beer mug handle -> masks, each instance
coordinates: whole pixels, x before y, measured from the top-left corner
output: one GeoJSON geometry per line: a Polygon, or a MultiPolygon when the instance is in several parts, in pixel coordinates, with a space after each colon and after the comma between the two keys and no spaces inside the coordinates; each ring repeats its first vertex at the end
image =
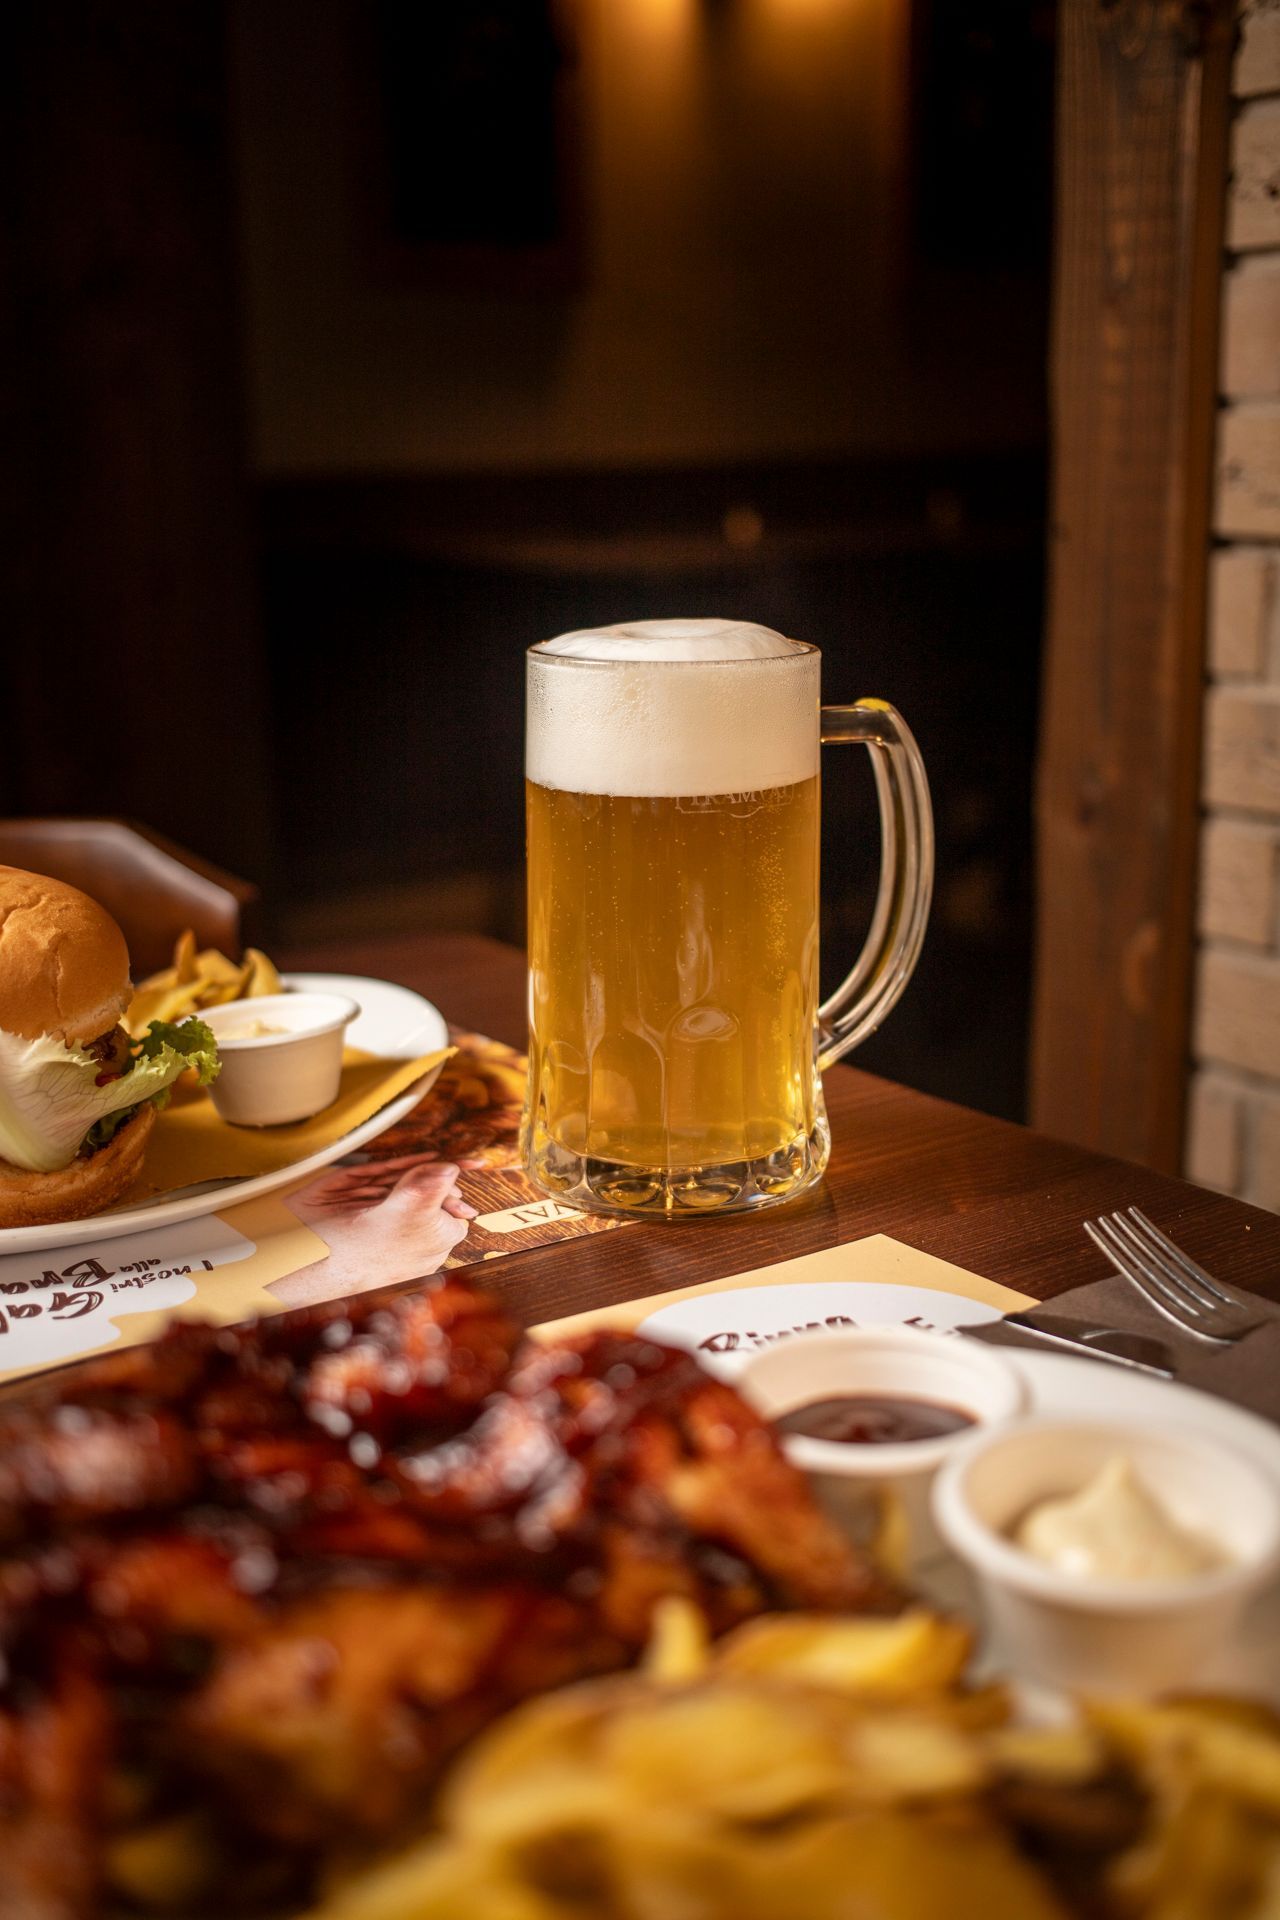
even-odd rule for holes
{"type": "Polygon", "coordinates": [[[886,702],[867,698],[852,706],[824,707],[820,715],[822,743],[860,743],[870,750],[881,814],[882,850],[880,879],[872,923],[864,949],[840,987],[819,1009],[819,1070],[825,1070],[874,1031],[897,1002],[913,972],[922,947],[932,895],[934,860],[933,816],[924,765],[917,744],[902,717],[886,702]]]}

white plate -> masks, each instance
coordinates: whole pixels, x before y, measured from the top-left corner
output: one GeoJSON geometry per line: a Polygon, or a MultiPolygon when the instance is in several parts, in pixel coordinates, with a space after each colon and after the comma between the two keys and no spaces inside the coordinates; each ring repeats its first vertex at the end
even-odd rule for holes
{"type": "MultiPolygon", "coordinates": [[[[940,1330],[1000,1317],[993,1309],[963,1296],[875,1283],[830,1282],[731,1289],[675,1302],[651,1315],[636,1331],[689,1349],[721,1377],[735,1379],[753,1352],[779,1338],[803,1338],[829,1324],[891,1325],[915,1317],[940,1330]]],[[[1101,1361],[1008,1348],[999,1351],[1028,1382],[1032,1412],[1171,1425],[1235,1447],[1280,1480],[1280,1427],[1210,1394],[1101,1361]]],[[[1251,1607],[1235,1640],[1202,1672],[1188,1676],[1188,1686],[1242,1691],[1280,1703],[1280,1583],[1278,1579],[1251,1607]]],[[[924,1596],[937,1604],[978,1618],[976,1595],[962,1564],[948,1557],[925,1564],[916,1578],[924,1596]]],[[[979,1671],[998,1673],[1005,1669],[998,1643],[983,1648],[979,1671]]],[[[1029,1696],[1036,1712],[1051,1710],[1046,1696],[1029,1696]]]]}
{"type": "Polygon", "coordinates": [[[638,1334],[690,1349],[709,1370],[732,1379],[753,1352],[780,1339],[856,1326],[913,1324],[930,1331],[946,1331],[962,1325],[999,1320],[999,1309],[955,1293],[892,1283],[832,1280],[815,1283],[783,1283],[694,1295],[657,1310],[638,1327],[638,1334]]]}
{"type": "MultiPolygon", "coordinates": [[[[321,1150],[286,1167],[254,1177],[206,1183],[169,1194],[162,1199],[102,1213],[83,1220],[0,1230],[0,1256],[97,1242],[189,1220],[257,1197],[315,1172],[367,1144],[413,1110],[435,1077],[430,1073],[359,1126],[321,1150]]],[[[350,1045],[388,1059],[410,1059],[448,1046],[447,1026],[440,1012],[422,996],[391,983],[354,976],[319,974],[290,974],[283,977],[287,988],[347,995],[358,1002],[361,1010],[346,1032],[350,1045]]]]}

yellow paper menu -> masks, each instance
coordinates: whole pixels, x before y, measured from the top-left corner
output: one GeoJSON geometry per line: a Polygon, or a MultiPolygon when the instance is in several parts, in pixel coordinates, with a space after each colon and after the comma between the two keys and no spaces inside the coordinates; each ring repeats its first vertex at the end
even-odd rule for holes
{"type": "Polygon", "coordinates": [[[561,1318],[535,1328],[538,1338],[553,1340],[605,1329],[627,1333],[642,1327],[656,1338],[672,1337],[713,1354],[744,1352],[782,1337],[827,1327],[867,1324],[914,1324],[939,1330],[996,1317],[1036,1303],[1030,1297],[880,1233],[835,1247],[719,1279],[561,1318]]]}
{"type": "Polygon", "coordinates": [[[337,1099],[318,1114],[295,1124],[260,1128],[231,1126],[220,1120],[209,1094],[180,1086],[169,1106],[159,1114],[147,1148],[144,1166],[123,1204],[136,1205],[153,1197],[208,1181],[247,1178],[292,1166],[342,1138],[434,1071],[448,1058],[449,1048],[405,1060],[381,1058],[350,1048],[346,1049],[337,1099]]]}

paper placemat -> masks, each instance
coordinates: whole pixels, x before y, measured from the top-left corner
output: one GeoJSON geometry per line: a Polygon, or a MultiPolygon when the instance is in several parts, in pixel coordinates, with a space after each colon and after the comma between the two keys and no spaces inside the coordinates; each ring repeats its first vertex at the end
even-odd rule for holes
{"type": "Polygon", "coordinates": [[[10,1255],[0,1258],[0,1384],[109,1349],[155,1339],[174,1317],[206,1318],[225,1324],[281,1309],[269,1288],[276,1281],[327,1256],[326,1244],[298,1218],[278,1192],[217,1215],[58,1252],[10,1255]]]}
{"type": "Polygon", "coordinates": [[[518,1167],[518,1142],[525,1086],[524,1056],[482,1036],[455,1031],[452,1054],[420,1104],[358,1153],[268,1196],[175,1226],[50,1252],[0,1257],[0,1384],[76,1359],[156,1337],[173,1318],[209,1319],[224,1325],[418,1278],[554,1241],[616,1229],[629,1223],[585,1215],[537,1192],[518,1167]]]}
{"type": "MultiPolygon", "coordinates": [[[[0,1257],[0,1384],[79,1358],[155,1338],[173,1318],[211,1319],[223,1325],[413,1280],[552,1242],[627,1228],[627,1221],[587,1215],[536,1192],[517,1164],[526,1067],[523,1055],[482,1035],[453,1032],[454,1051],[420,1104],[361,1151],[272,1195],[176,1226],[65,1250],[0,1257]]],[[[720,1360],[813,1324],[904,1323],[952,1326],[1026,1307],[1028,1297],[882,1234],[836,1248],[549,1323],[534,1331],[549,1338],[604,1326],[627,1331],[656,1320],[654,1335],[687,1343],[720,1360]]]]}
{"type": "Polygon", "coordinates": [[[686,1345],[707,1358],[735,1357],[740,1365],[750,1351],[779,1339],[830,1326],[912,1324],[927,1329],[943,1329],[993,1318],[1035,1304],[1033,1298],[882,1234],[877,1234],[833,1248],[712,1281],[558,1319],[532,1329],[537,1338],[555,1340],[604,1329],[627,1332],[639,1330],[686,1345]]]}

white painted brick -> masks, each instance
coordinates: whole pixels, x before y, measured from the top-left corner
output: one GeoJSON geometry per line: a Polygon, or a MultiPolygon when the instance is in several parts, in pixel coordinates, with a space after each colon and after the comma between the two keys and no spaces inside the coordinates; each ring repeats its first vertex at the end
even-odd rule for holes
{"type": "Polygon", "coordinates": [[[1235,119],[1227,216],[1227,246],[1242,256],[1223,276],[1221,387],[1228,404],[1219,419],[1215,529],[1220,538],[1249,543],[1217,548],[1210,560],[1208,671],[1219,682],[1206,693],[1203,789],[1208,804],[1272,818],[1207,817],[1201,836],[1199,926],[1201,938],[1193,1034],[1201,1063],[1190,1085],[1185,1159],[1189,1178],[1280,1211],[1280,832],[1280,549],[1256,543],[1280,539],[1280,96],[1280,0],[1239,0],[1240,32],[1233,75],[1233,92],[1246,103],[1235,119]],[[1273,1091],[1237,1079],[1233,1069],[1276,1082],[1273,1091]]]}
{"type": "Polygon", "coordinates": [[[1196,994],[1195,1053],[1203,1062],[1221,1064],[1280,1080],[1280,960],[1210,946],[1202,950],[1196,994]]]}
{"type": "Polygon", "coordinates": [[[1239,1192],[1242,1172],[1243,1104],[1240,1092],[1221,1076],[1208,1070],[1196,1073],[1190,1091],[1185,1162],[1188,1178],[1200,1185],[1231,1193],[1239,1192]]]}
{"type": "Polygon", "coordinates": [[[1236,807],[1280,817],[1280,688],[1245,686],[1231,682],[1211,689],[1207,695],[1203,793],[1208,806],[1236,807]]]}
{"type": "Polygon", "coordinates": [[[1248,102],[1240,113],[1233,129],[1231,182],[1228,201],[1228,245],[1236,250],[1280,246],[1280,98],[1266,98],[1248,102]]]}
{"type": "Polygon", "coordinates": [[[1240,10],[1240,40],[1234,65],[1233,88],[1238,96],[1247,96],[1280,91],[1280,0],[1246,0],[1240,10]]]}
{"type": "Polygon", "coordinates": [[[1276,923],[1276,885],[1277,853],[1280,837],[1274,828],[1228,819],[1209,819],[1202,834],[1199,909],[1199,929],[1205,937],[1236,941],[1264,949],[1272,944],[1276,923]]]}
{"type": "Polygon", "coordinates": [[[1210,560],[1209,665],[1214,675],[1258,676],[1267,672],[1268,662],[1277,661],[1272,644],[1280,635],[1280,556],[1274,548],[1235,546],[1217,549],[1210,560]]]}
{"type": "Polygon", "coordinates": [[[1280,537],[1280,401],[1251,401],[1229,407],[1219,416],[1216,530],[1226,537],[1280,537]]]}
{"type": "Polygon", "coordinates": [[[1222,385],[1225,395],[1234,398],[1280,395],[1280,253],[1247,256],[1224,277],[1222,385]]]}

